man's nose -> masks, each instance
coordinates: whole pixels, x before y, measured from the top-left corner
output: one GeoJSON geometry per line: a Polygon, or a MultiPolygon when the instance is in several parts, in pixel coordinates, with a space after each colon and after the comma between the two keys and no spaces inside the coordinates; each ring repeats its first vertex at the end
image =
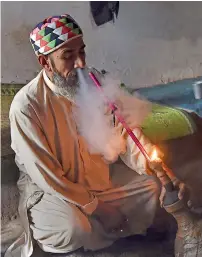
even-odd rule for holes
{"type": "Polygon", "coordinates": [[[74,67],[75,68],[84,68],[85,66],[85,60],[79,57],[78,57],[75,62],[74,67]]]}

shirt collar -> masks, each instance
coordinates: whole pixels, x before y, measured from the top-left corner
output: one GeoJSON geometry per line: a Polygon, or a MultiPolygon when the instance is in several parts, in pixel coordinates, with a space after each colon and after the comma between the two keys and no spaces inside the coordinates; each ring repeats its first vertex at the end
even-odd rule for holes
{"type": "Polygon", "coordinates": [[[46,85],[54,92],[58,94],[59,94],[57,87],[54,85],[48,77],[45,70],[43,70],[43,77],[46,85]]]}

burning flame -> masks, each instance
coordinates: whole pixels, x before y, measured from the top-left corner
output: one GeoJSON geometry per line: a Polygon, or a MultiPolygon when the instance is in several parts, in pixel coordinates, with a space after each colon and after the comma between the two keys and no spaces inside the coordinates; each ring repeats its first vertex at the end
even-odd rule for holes
{"type": "Polygon", "coordinates": [[[152,152],[150,160],[153,161],[159,162],[162,160],[158,157],[158,153],[156,148],[154,148],[153,152],[152,152]]]}

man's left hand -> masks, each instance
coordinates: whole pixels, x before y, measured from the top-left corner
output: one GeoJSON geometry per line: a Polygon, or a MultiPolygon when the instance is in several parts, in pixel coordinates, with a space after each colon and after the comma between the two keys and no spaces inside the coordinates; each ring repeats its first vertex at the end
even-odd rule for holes
{"type": "MultiPolygon", "coordinates": [[[[178,197],[180,200],[185,199],[183,200],[188,201],[188,191],[186,185],[178,179],[176,177],[172,182],[175,188],[179,190],[178,195],[178,197]]],[[[161,193],[159,198],[161,207],[163,207],[163,202],[165,197],[166,191],[166,190],[163,186],[161,192],[161,193]]]]}

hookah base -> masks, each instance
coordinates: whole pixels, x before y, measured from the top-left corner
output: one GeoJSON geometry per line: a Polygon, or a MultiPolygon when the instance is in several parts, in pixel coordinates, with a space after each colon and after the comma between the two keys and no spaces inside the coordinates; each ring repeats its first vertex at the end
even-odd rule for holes
{"type": "Polygon", "coordinates": [[[185,205],[183,201],[178,199],[177,201],[170,205],[164,205],[164,209],[174,217],[176,221],[178,226],[178,230],[176,235],[175,244],[175,257],[202,257],[202,219],[190,212],[189,210],[185,205]]]}

